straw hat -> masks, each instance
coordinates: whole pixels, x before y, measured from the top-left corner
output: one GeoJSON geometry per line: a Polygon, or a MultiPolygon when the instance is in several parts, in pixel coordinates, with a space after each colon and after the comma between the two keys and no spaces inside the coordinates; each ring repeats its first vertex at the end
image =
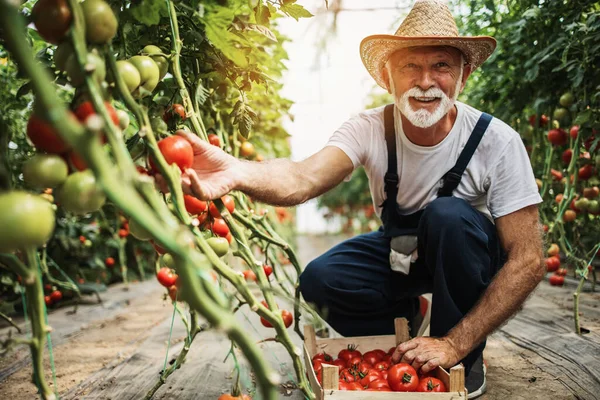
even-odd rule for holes
{"type": "Polygon", "coordinates": [[[422,46],[450,46],[459,49],[464,55],[468,64],[475,70],[491,55],[496,46],[496,40],[490,36],[463,37],[459,36],[457,25],[447,5],[441,0],[416,0],[411,10],[394,35],[374,35],[366,37],[360,44],[360,52],[363,63],[371,75],[380,86],[387,89],[382,76],[383,67],[390,56],[397,50],[409,47],[422,46]]]}

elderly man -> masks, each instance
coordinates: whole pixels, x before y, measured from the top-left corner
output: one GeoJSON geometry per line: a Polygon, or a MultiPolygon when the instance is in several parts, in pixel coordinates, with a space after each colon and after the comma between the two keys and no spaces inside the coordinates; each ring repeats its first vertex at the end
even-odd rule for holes
{"type": "Polygon", "coordinates": [[[291,206],[304,202],[333,188],[359,166],[364,166],[368,176],[374,205],[383,222],[381,230],[345,241],[310,263],[299,279],[304,299],[316,304],[334,329],[347,336],[389,334],[393,332],[393,318],[403,316],[411,321],[412,333],[416,336],[423,318],[419,311],[419,295],[432,292],[430,337],[417,337],[399,346],[392,357],[394,362],[406,362],[425,373],[441,365],[447,368],[462,362],[467,372],[466,385],[471,399],[485,392],[485,368],[482,358],[486,337],[515,313],[543,276],[541,236],[537,208],[541,201],[526,152],[518,134],[505,123],[456,100],[471,72],[484,62],[495,49],[496,41],[490,37],[460,37],[452,15],[444,3],[433,0],[418,0],[395,34],[370,36],[361,43],[361,56],[366,67],[377,83],[394,96],[395,104],[364,112],[344,123],[331,137],[326,147],[304,161],[296,162],[280,159],[257,163],[238,160],[190,135],[196,154],[194,168],[187,171],[183,179],[184,190],[202,199],[218,198],[231,190],[242,190],[257,200],[271,204],[291,206]]]}

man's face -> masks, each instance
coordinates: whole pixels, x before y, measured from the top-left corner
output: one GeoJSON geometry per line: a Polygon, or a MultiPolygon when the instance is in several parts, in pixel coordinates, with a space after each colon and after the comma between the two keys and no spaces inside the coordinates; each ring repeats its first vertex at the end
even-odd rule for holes
{"type": "Polygon", "coordinates": [[[437,123],[453,106],[470,72],[470,67],[467,67],[467,73],[463,74],[463,59],[459,50],[451,47],[427,47],[412,47],[399,50],[392,55],[386,64],[385,76],[387,75],[389,92],[394,95],[396,105],[404,116],[414,125],[421,128],[427,128],[437,123]]]}

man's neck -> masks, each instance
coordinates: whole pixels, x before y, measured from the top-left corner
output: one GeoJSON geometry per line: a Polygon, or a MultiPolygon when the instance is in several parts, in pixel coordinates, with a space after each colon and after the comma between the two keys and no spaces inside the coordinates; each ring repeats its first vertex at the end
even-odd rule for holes
{"type": "Polygon", "coordinates": [[[434,146],[441,142],[450,132],[457,118],[457,109],[455,104],[446,115],[442,119],[432,126],[427,128],[420,128],[413,125],[405,116],[398,112],[401,116],[402,122],[402,128],[407,138],[413,143],[420,146],[434,146]]]}

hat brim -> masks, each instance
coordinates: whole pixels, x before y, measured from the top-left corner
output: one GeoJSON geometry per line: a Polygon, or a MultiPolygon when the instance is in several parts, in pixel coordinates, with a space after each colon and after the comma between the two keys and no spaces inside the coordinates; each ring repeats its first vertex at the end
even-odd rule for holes
{"type": "Polygon", "coordinates": [[[419,37],[406,37],[391,35],[372,35],[363,39],[360,45],[360,53],[363,63],[370,74],[381,88],[387,89],[382,75],[383,67],[390,56],[396,51],[404,48],[422,46],[449,46],[457,48],[465,55],[467,64],[470,64],[473,71],[477,68],[492,54],[496,47],[496,40],[492,37],[487,36],[465,37],[445,37],[441,36],[419,37]]]}

